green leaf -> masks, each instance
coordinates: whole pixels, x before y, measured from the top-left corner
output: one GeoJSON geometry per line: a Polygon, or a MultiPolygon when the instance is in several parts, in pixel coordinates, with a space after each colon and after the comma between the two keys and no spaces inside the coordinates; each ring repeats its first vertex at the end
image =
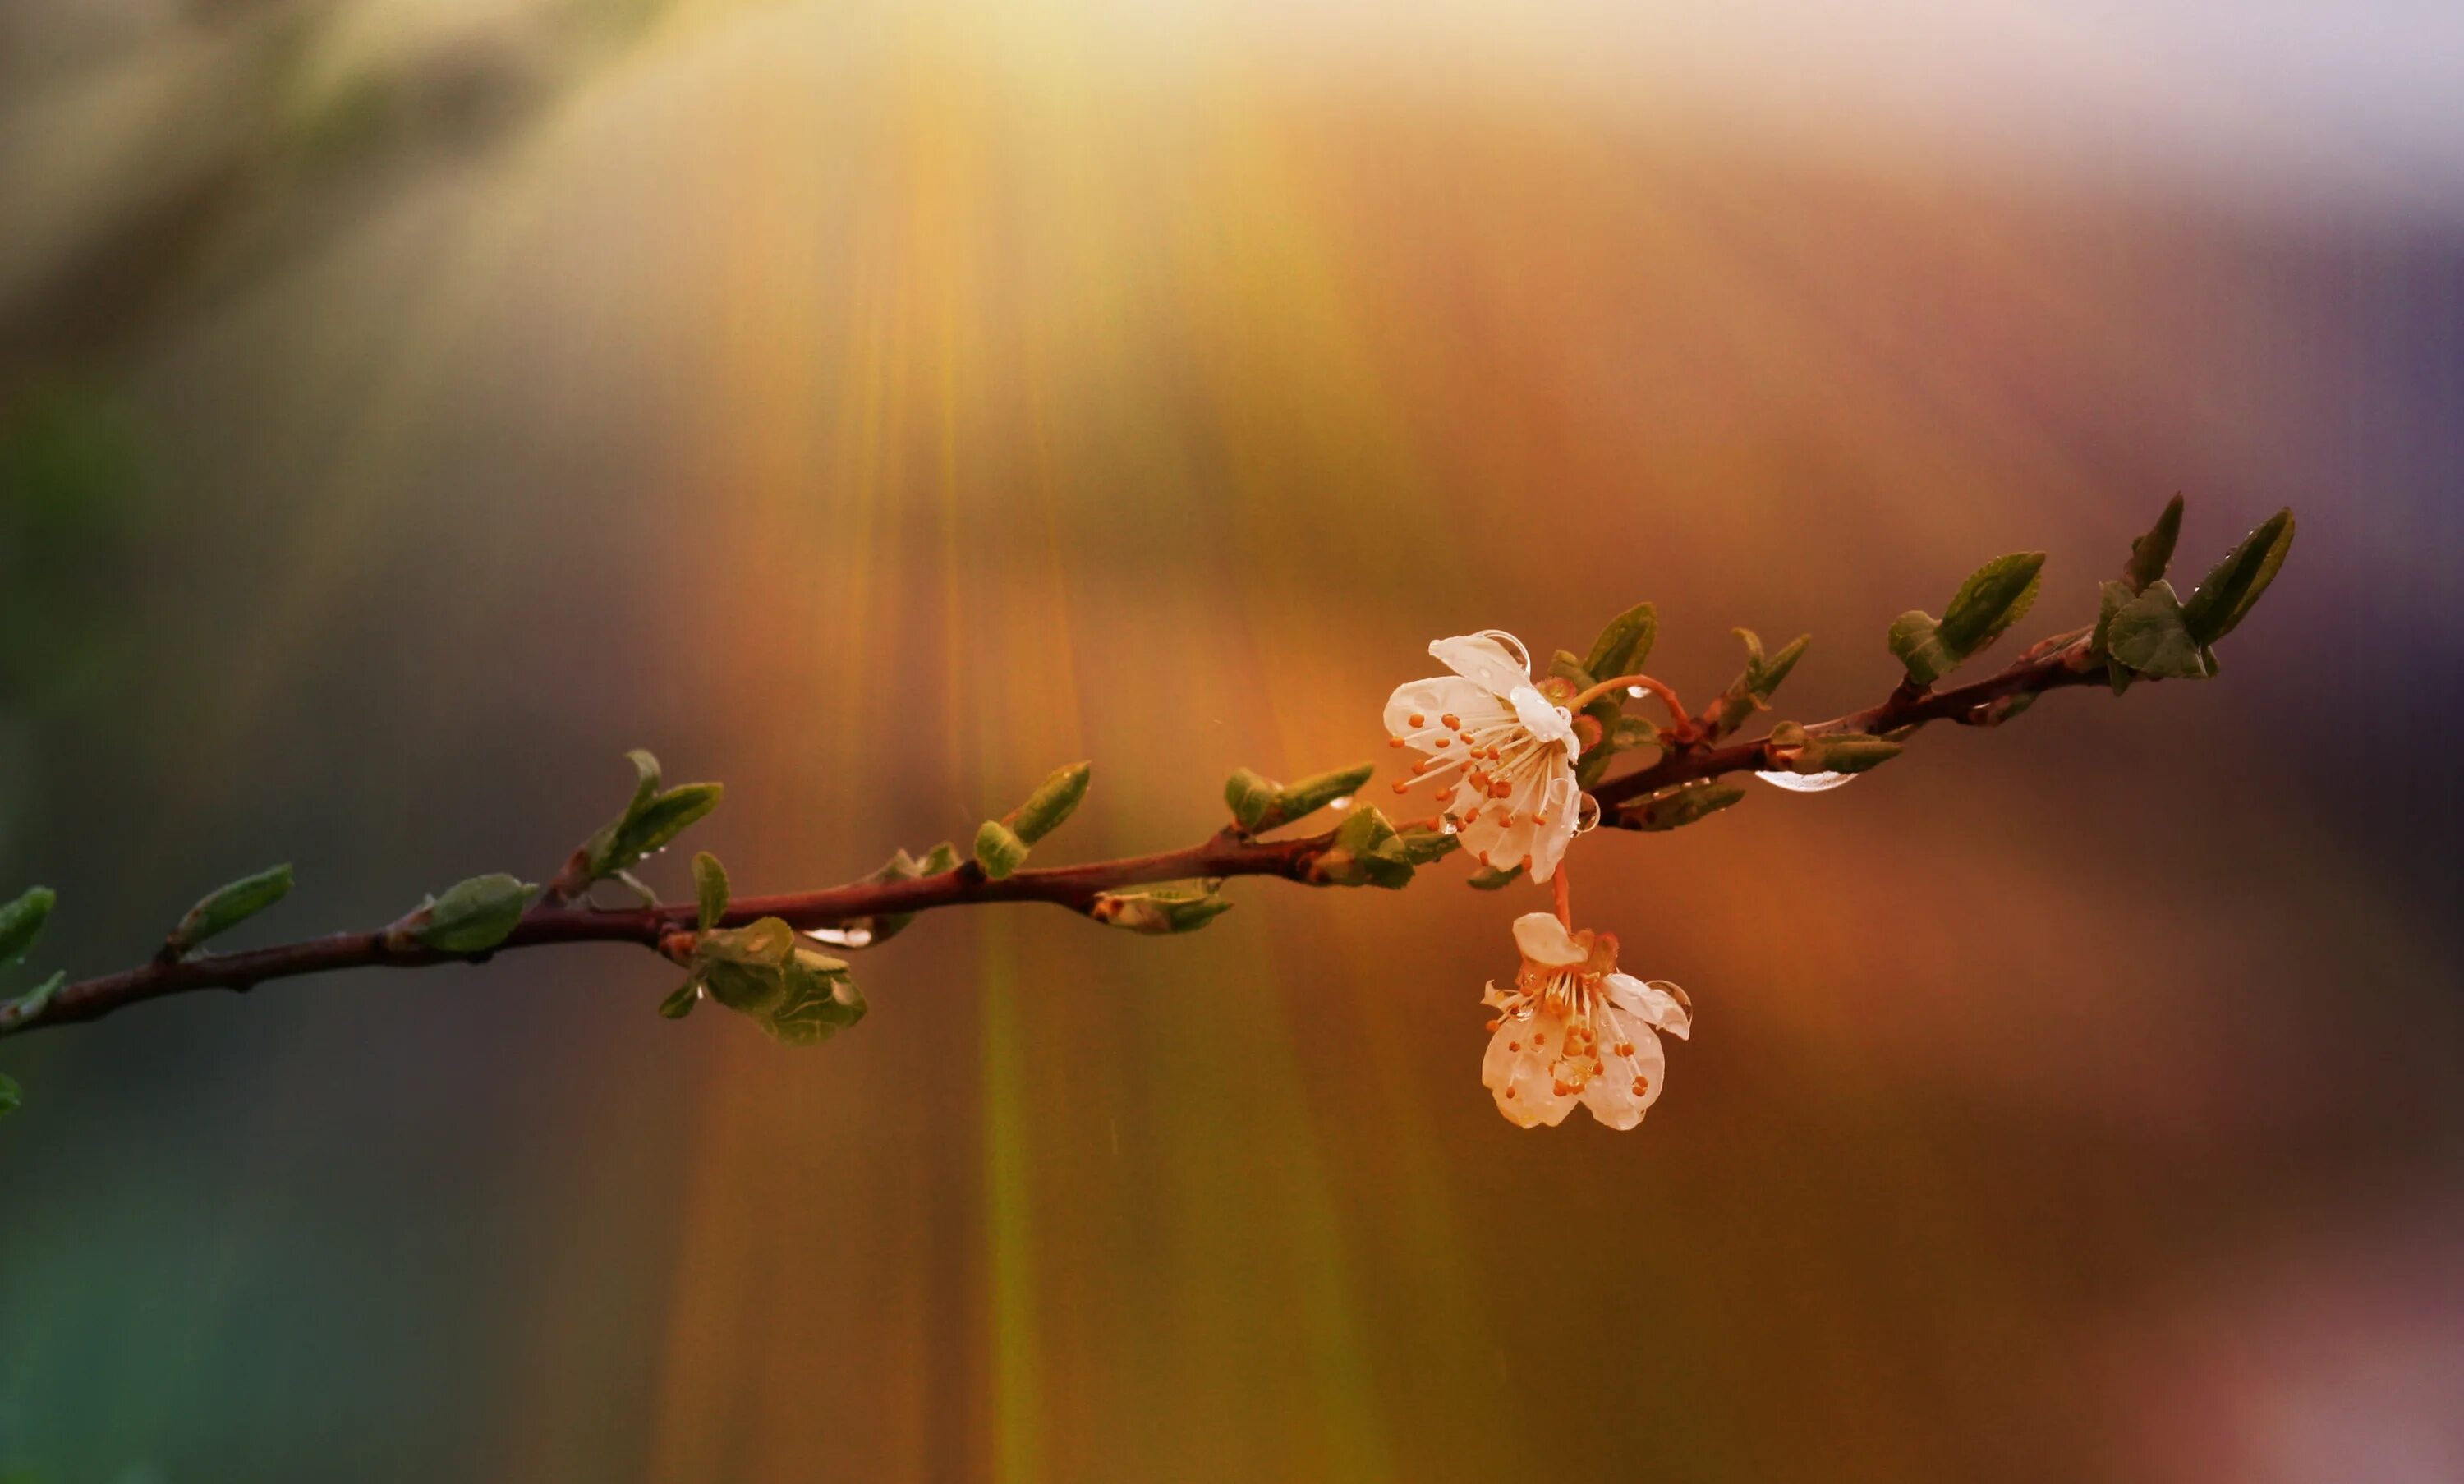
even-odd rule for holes
{"type": "Polygon", "coordinates": [[[0,1074],[0,1118],[5,1118],[16,1112],[22,1105],[23,1099],[21,1087],[14,1080],[4,1074],[0,1074]]]}
{"type": "Polygon", "coordinates": [[[39,1022],[57,994],[67,982],[66,971],[55,971],[45,981],[6,1003],[12,1012],[11,1018],[16,1028],[22,1030],[39,1022]]]}
{"type": "Polygon", "coordinates": [[[1086,795],[1091,775],[1091,765],[1086,761],[1055,770],[1003,822],[1018,839],[1029,845],[1036,843],[1067,818],[1086,795]]]}
{"type": "Polygon", "coordinates": [[[49,887],[35,886],[0,908],[0,966],[20,961],[38,940],[56,900],[56,894],[49,887]]]}
{"type": "Polygon", "coordinates": [[[1363,806],[1347,815],[1328,847],[1311,862],[1307,880],[1315,884],[1353,886],[1371,885],[1398,890],[1413,880],[1415,847],[1406,845],[1384,815],[1373,806],[1363,806]]]}
{"type": "Polygon", "coordinates": [[[1028,858],[1029,846],[1007,826],[997,820],[986,820],[979,828],[973,844],[974,857],[989,880],[1000,880],[1008,877],[1028,858]]]}
{"type": "Polygon", "coordinates": [[[794,1045],[815,1044],[861,1019],[867,1008],[845,962],[802,945],[795,930],[781,918],[762,918],[743,928],[704,932],[696,943],[692,968],[695,981],[724,1007],[755,1019],[772,1038],[794,1045]]]}
{"type": "Polygon", "coordinates": [[[2181,604],[2184,626],[2201,645],[2212,645],[2226,636],[2247,617],[2280,570],[2294,538],[2296,522],[2288,507],[2256,528],[2204,578],[2189,599],[2181,604]]]}
{"type": "Polygon", "coordinates": [[[2037,594],[2044,553],[2016,553],[1995,558],[1975,571],[1964,581],[1940,621],[1922,610],[1909,610],[1896,619],[1889,632],[1889,648],[1902,662],[1912,683],[1929,687],[1991,643],[2027,613],[2037,594]]]}
{"type": "Polygon", "coordinates": [[[1130,931],[1153,935],[1170,935],[1196,930],[1233,906],[1233,903],[1221,896],[1204,884],[1185,884],[1134,891],[1098,893],[1089,914],[1094,921],[1130,931]]]}
{"type": "Polygon", "coordinates": [[[198,947],[277,903],[291,890],[294,881],[292,865],[285,863],[217,887],[187,912],[166,939],[165,949],[175,957],[185,957],[198,947]]]}
{"type": "Polygon", "coordinates": [[[1243,767],[1228,777],[1223,795],[1237,823],[1244,832],[1257,833],[1292,823],[1361,789],[1375,773],[1375,764],[1364,763],[1355,767],[1317,774],[1285,786],[1243,767]]]}
{"type": "Polygon", "coordinates": [[[2211,671],[2202,644],[2187,624],[2184,610],[2168,581],[2159,579],[2116,612],[2105,627],[2112,659],[2136,673],[2160,678],[2205,679],[2211,671]]]}
{"type": "Polygon", "coordinates": [[[636,750],[627,754],[638,773],[635,791],[624,814],[602,828],[579,847],[559,880],[559,889],[576,892],[630,866],[671,843],[681,832],[715,809],[723,798],[723,786],[715,783],[686,784],[662,791],[660,764],[648,751],[636,750]]]}
{"type": "Polygon", "coordinates": [[[1414,824],[1398,830],[1396,835],[1396,846],[1409,862],[1416,866],[1430,863],[1442,859],[1460,847],[1460,839],[1454,834],[1423,824],[1414,824]]]}
{"type": "Polygon", "coordinates": [[[710,852],[697,852],[691,864],[697,903],[697,926],[704,931],[717,927],[725,915],[731,896],[728,876],[721,862],[710,852]]]}
{"type": "Polygon", "coordinates": [[[767,1035],[785,1045],[803,1046],[818,1044],[861,1020],[869,1008],[844,962],[822,955],[800,952],[781,969],[782,987],[779,999],[764,1015],[757,1016],[767,1035]]]}
{"type": "Polygon", "coordinates": [[[1475,889],[1495,890],[1505,887],[1522,877],[1524,868],[1519,864],[1507,867],[1480,866],[1466,877],[1466,884],[1475,889]]]}
{"type": "Polygon", "coordinates": [[[688,981],[664,998],[657,1007],[657,1013],[663,1017],[671,1019],[682,1019],[691,1014],[701,998],[702,991],[699,982],[688,981]]]}
{"type": "Polygon", "coordinates": [[[2129,559],[2124,566],[2121,581],[2133,597],[2165,576],[2177,543],[2184,509],[2184,499],[2178,492],[2169,501],[2148,533],[2133,541],[2129,559]]]}
{"type": "Polygon", "coordinates": [[[1747,666],[1715,704],[1712,715],[1715,733],[1724,734],[1734,731],[1755,713],[1768,709],[1772,696],[1809,646],[1811,635],[1800,635],[1776,653],[1767,657],[1757,632],[1743,627],[1732,630],[1747,649],[1747,666]]]}
{"type": "Polygon", "coordinates": [[[1868,771],[1901,754],[1905,749],[1902,743],[1864,733],[1842,732],[1809,735],[1801,752],[1789,763],[1790,771],[1807,775],[1824,773],[1855,774],[1868,771]]]}
{"type": "Polygon", "coordinates": [[[1243,767],[1236,770],[1226,780],[1224,797],[1236,822],[1244,830],[1254,832],[1264,827],[1275,805],[1280,786],[1252,770],[1243,767]]]}
{"type": "Polygon", "coordinates": [[[1964,660],[1989,645],[2028,612],[2038,594],[2044,552],[2010,554],[1991,560],[1973,572],[1956,593],[1941,622],[1938,636],[1944,646],[1964,660]]]}
{"type": "MultiPolygon", "coordinates": [[[[1573,688],[1551,696],[1552,700],[1563,700],[1595,685],[1599,678],[1583,666],[1581,659],[1570,651],[1561,649],[1554,652],[1549,670],[1549,676],[1566,681],[1573,688]]],[[[1543,694],[1549,694],[1551,689],[1544,682],[1540,688],[1543,694]]]]}
{"type": "Polygon", "coordinates": [[[1910,681],[1921,687],[1930,686],[1953,670],[1960,660],[1940,642],[1938,622],[1923,610],[1908,610],[1895,620],[1888,632],[1889,650],[1902,661],[1910,681]]]}
{"type": "MultiPolygon", "coordinates": [[[[913,857],[902,847],[887,862],[860,880],[863,884],[875,884],[916,880],[955,870],[959,859],[955,845],[945,840],[937,844],[921,859],[913,857]]],[[[852,939],[848,947],[866,947],[884,942],[911,925],[916,914],[910,911],[849,919],[839,924],[839,930],[852,939]]]]}
{"type": "Polygon", "coordinates": [[[518,925],[538,887],[509,874],[493,872],[457,883],[414,915],[411,936],[422,947],[445,952],[461,953],[483,952],[496,948],[518,925]]]}
{"type": "Polygon", "coordinates": [[[1597,681],[1636,672],[1646,660],[1656,640],[1657,617],[1655,604],[1645,601],[1627,610],[1609,622],[1596,639],[1582,666],[1597,681]]]}
{"type": "Polygon", "coordinates": [[[1737,803],[1746,796],[1741,786],[1711,780],[1697,780],[1663,791],[1619,810],[1616,821],[1622,827],[1645,831],[1663,831],[1683,827],[1737,803]]]}

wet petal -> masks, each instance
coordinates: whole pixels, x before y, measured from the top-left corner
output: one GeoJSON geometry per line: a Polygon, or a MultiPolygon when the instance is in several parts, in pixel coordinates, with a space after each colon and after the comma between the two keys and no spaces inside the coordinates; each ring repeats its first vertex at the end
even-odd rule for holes
{"type": "Polygon", "coordinates": [[[1428,652],[1461,676],[1480,685],[1498,697],[1508,696],[1516,687],[1530,686],[1528,658],[1518,656],[1519,640],[1512,648],[1501,641],[1513,639],[1491,632],[1439,640],[1432,643],[1428,652]]]}
{"type": "Polygon", "coordinates": [[[1507,697],[1523,728],[1541,742],[1555,742],[1567,748],[1570,753],[1577,751],[1571,712],[1550,701],[1535,688],[1528,685],[1517,685],[1507,697]]]}
{"type": "Polygon", "coordinates": [[[1682,988],[1668,981],[1644,981],[1624,973],[1611,973],[1602,980],[1603,988],[1615,1009],[1643,1023],[1683,1038],[1690,1038],[1690,1006],[1682,988]]]}
{"type": "Polygon", "coordinates": [[[1565,1027],[1561,1018],[1540,1014],[1526,1021],[1507,1017],[1492,1037],[1483,1060],[1482,1080],[1491,1091],[1501,1114],[1521,1127],[1554,1125],[1561,1123],[1578,1100],[1573,1093],[1557,1093],[1550,1065],[1562,1042],[1565,1027]]]}
{"type": "Polygon", "coordinates": [[[1539,911],[1522,915],[1512,924],[1512,931],[1523,957],[1534,963],[1551,967],[1570,967],[1583,964],[1589,958],[1589,946],[1578,942],[1552,912],[1539,911]]]}
{"type": "Polygon", "coordinates": [[[1661,1093],[1665,1068],[1665,1055],[1657,1037],[1648,1027],[1610,1008],[1600,1015],[1605,1035],[1598,1052],[1604,1064],[1602,1072],[1589,1080],[1582,1093],[1582,1100],[1595,1121],[1620,1131],[1636,1126],[1661,1093]]]}
{"type": "Polygon", "coordinates": [[[1390,735],[1402,737],[1408,745],[1436,756],[1460,755],[1464,748],[1459,730],[1445,727],[1441,718],[1451,713],[1463,728],[1482,728],[1514,720],[1512,711],[1502,699],[1473,682],[1454,675],[1413,681],[1397,687],[1389,698],[1383,719],[1390,735]],[[1416,715],[1421,719],[1417,727],[1411,720],[1416,715]]]}

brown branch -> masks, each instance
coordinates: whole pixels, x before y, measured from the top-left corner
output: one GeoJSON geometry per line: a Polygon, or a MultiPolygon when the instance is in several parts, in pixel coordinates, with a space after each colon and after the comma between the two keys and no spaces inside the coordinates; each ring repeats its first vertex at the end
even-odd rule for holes
{"type": "MultiPolygon", "coordinates": [[[[417,968],[453,962],[480,963],[499,952],[556,945],[623,942],[657,951],[669,935],[693,928],[697,910],[691,903],[604,909],[542,899],[496,948],[480,953],[455,953],[389,943],[385,930],[345,933],[251,950],[162,960],[66,985],[31,1019],[14,1004],[0,1004],[0,1037],[98,1018],[141,1001],[208,990],[246,991],[267,981],[359,968],[417,968]]],[[[808,930],[871,917],[995,903],[1046,903],[1087,913],[1100,893],[1150,883],[1258,876],[1306,881],[1334,834],[1259,841],[1229,828],[1196,845],[1153,855],[1067,866],[1023,869],[1001,880],[989,880],[972,861],[947,872],[911,880],[851,884],[802,893],[737,899],[723,924],[737,927],[771,915],[808,930]]],[[[1977,722],[1991,702],[2102,680],[2102,666],[2089,656],[2085,638],[2067,635],[2035,647],[2006,670],[1981,681],[1939,692],[1902,686],[1876,707],[1807,728],[1812,733],[1889,732],[1937,720],[1977,722]]],[[[1592,792],[1606,810],[1683,782],[1775,766],[1764,738],[1726,745],[1680,743],[1650,766],[1605,781],[1592,792]]]]}

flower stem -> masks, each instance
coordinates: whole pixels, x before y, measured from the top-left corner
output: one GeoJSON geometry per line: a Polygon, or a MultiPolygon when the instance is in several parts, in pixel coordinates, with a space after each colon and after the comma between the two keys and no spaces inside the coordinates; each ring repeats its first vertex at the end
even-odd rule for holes
{"type": "Polygon", "coordinates": [[[1562,925],[1571,932],[1573,928],[1571,910],[1571,894],[1570,876],[1565,862],[1561,860],[1553,876],[1554,902],[1556,914],[1562,925]]]}

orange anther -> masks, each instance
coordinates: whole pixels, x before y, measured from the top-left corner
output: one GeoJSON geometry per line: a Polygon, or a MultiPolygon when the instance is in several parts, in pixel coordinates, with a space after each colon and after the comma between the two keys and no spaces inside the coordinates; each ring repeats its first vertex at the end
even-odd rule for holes
{"type": "Polygon", "coordinates": [[[1399,779],[1393,784],[1394,792],[1399,795],[1405,793],[1410,786],[1411,779],[1399,779]]]}
{"type": "Polygon", "coordinates": [[[1417,729],[1425,726],[1427,717],[1422,713],[1414,712],[1408,716],[1408,724],[1413,728],[1417,729]]]}
{"type": "Polygon", "coordinates": [[[1452,738],[1442,736],[1435,740],[1434,746],[1439,749],[1443,749],[1451,746],[1452,738]]]}
{"type": "Polygon", "coordinates": [[[1502,798],[1506,797],[1512,792],[1510,783],[1503,779],[1498,779],[1493,782],[1490,788],[1491,797],[1502,798]]]}
{"type": "Polygon", "coordinates": [[[1399,736],[1390,737],[1390,747],[1400,749],[1406,745],[1405,739],[1399,736]]]}
{"type": "Polygon", "coordinates": [[[1459,730],[1461,725],[1460,719],[1455,713],[1446,713],[1441,716],[1441,725],[1450,730],[1459,730]]]}

